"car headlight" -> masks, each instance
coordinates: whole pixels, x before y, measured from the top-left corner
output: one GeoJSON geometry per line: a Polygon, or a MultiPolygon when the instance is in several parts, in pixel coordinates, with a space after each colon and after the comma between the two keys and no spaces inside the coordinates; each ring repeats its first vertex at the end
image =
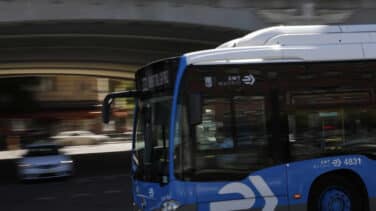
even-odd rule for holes
{"type": "Polygon", "coordinates": [[[25,168],[32,167],[32,164],[26,163],[19,163],[18,166],[22,168],[25,168]]]}
{"type": "Polygon", "coordinates": [[[180,205],[177,201],[173,200],[169,200],[162,203],[161,211],[173,211],[177,210],[180,206],[180,205]]]}
{"type": "Polygon", "coordinates": [[[59,162],[61,163],[59,164],[71,164],[74,162],[71,160],[64,160],[59,162]]]}

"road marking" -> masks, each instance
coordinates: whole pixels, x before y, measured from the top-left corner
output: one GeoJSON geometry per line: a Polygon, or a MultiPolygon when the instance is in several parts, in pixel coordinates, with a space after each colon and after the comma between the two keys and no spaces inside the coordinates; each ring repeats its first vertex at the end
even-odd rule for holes
{"type": "Polygon", "coordinates": [[[105,193],[103,194],[115,194],[123,192],[120,190],[107,190],[103,192],[105,193]]]}
{"type": "Polygon", "coordinates": [[[44,201],[48,200],[52,200],[56,199],[56,197],[52,197],[44,196],[46,197],[41,197],[35,198],[35,200],[44,201]]]}
{"type": "Polygon", "coordinates": [[[73,198],[88,197],[92,195],[93,194],[87,193],[76,193],[78,194],[73,194],[72,197],[73,198]]]}

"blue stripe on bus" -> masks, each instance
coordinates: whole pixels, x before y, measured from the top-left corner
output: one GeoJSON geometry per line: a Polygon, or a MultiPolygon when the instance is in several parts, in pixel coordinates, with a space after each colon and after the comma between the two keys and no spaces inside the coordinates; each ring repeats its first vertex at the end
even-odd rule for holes
{"type": "Polygon", "coordinates": [[[174,173],[173,174],[174,165],[173,160],[174,146],[175,128],[175,124],[177,109],[178,96],[179,92],[180,86],[181,81],[187,65],[187,61],[185,56],[182,56],[180,59],[176,78],[175,83],[173,96],[172,107],[171,117],[170,121],[170,125],[169,150],[169,180],[171,181],[175,180],[174,173]]]}

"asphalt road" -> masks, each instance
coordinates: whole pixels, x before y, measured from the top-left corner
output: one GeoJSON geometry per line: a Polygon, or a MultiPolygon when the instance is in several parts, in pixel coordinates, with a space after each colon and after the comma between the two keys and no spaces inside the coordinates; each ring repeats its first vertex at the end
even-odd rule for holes
{"type": "Polygon", "coordinates": [[[85,210],[96,211],[109,210],[113,211],[128,210],[132,203],[129,172],[130,166],[130,152],[116,152],[112,153],[92,154],[72,156],[76,166],[76,171],[74,177],[67,179],[50,180],[27,183],[22,183],[17,180],[16,175],[15,160],[0,160],[0,166],[1,177],[0,180],[0,210],[9,211],[68,211],[85,210]]]}

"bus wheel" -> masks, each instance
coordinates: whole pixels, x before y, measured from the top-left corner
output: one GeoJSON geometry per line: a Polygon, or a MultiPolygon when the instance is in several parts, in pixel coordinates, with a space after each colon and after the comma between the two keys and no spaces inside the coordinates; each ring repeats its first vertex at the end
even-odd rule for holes
{"type": "Polygon", "coordinates": [[[347,180],[342,176],[326,176],[315,183],[310,193],[308,205],[308,210],[311,211],[356,211],[367,211],[366,204],[367,200],[363,200],[366,198],[358,185],[356,181],[347,180]]]}

